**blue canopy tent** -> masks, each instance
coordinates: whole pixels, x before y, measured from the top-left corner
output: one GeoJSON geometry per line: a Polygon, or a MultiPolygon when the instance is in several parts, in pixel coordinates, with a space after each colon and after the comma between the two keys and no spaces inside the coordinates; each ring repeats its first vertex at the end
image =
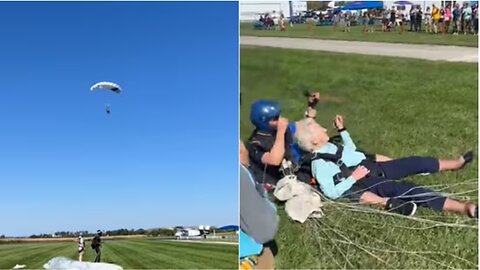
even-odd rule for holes
{"type": "Polygon", "coordinates": [[[235,225],[226,225],[228,226],[224,226],[216,229],[218,231],[237,231],[239,230],[239,226],[235,225]]]}
{"type": "Polygon", "coordinates": [[[383,8],[383,1],[354,1],[352,2],[348,2],[345,6],[341,7],[341,10],[353,10],[370,9],[383,8]]]}
{"type": "Polygon", "coordinates": [[[394,4],[400,6],[413,5],[413,3],[409,1],[397,1],[395,2],[394,3],[394,4]]]}

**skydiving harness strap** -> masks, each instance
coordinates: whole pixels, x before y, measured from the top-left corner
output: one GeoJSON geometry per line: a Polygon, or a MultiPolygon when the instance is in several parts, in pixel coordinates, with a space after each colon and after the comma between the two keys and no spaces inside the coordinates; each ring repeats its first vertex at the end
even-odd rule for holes
{"type": "Polygon", "coordinates": [[[295,175],[296,171],[298,170],[298,166],[289,160],[285,159],[283,159],[279,169],[285,177],[286,176],[291,175],[295,175]]]}
{"type": "Polygon", "coordinates": [[[325,153],[315,153],[311,158],[312,163],[315,160],[322,159],[326,161],[332,162],[338,166],[340,170],[340,172],[334,175],[333,178],[335,185],[341,182],[343,178],[347,178],[352,174],[354,167],[347,167],[345,163],[344,163],[342,159],[342,155],[344,147],[343,146],[338,144],[337,146],[337,150],[335,154],[325,153]]]}
{"type": "Polygon", "coordinates": [[[322,153],[315,153],[311,158],[311,163],[315,160],[322,159],[329,162],[332,162],[338,166],[341,171],[333,176],[334,184],[336,185],[340,183],[344,179],[349,177],[356,168],[357,166],[362,165],[368,168],[370,172],[367,177],[375,176],[376,177],[384,177],[385,175],[383,171],[375,162],[375,161],[368,157],[362,161],[359,165],[355,166],[351,166],[349,167],[344,163],[342,159],[342,155],[344,147],[339,144],[335,144],[337,148],[336,154],[322,153]]]}
{"type": "MultiPolygon", "coordinates": [[[[298,165],[295,164],[291,162],[291,161],[284,158],[281,163],[280,166],[279,171],[282,172],[282,173],[284,177],[290,175],[295,175],[298,170],[298,165]]],[[[265,183],[266,170],[268,165],[264,164],[264,168],[263,172],[262,183],[265,183]]]]}

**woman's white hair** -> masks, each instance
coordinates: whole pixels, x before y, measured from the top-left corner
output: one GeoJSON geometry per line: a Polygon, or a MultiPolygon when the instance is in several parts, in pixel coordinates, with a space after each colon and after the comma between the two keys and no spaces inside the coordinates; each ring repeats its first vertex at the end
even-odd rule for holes
{"type": "Polygon", "coordinates": [[[316,123],[314,119],[310,118],[306,118],[301,120],[296,123],[296,130],[294,138],[299,147],[303,150],[308,152],[312,152],[316,149],[314,149],[313,141],[315,137],[315,135],[312,131],[311,126],[312,125],[316,123]]]}

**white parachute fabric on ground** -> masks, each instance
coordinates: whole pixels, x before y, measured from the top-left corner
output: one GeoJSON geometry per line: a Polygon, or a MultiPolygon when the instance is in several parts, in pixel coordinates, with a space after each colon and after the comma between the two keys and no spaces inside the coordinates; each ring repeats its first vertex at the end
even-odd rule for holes
{"type": "Polygon", "coordinates": [[[121,88],[118,84],[112,82],[108,82],[104,81],[105,82],[99,82],[91,86],[90,90],[93,91],[99,89],[103,89],[110,90],[118,94],[121,93],[122,89],[121,88]]]}
{"type": "Polygon", "coordinates": [[[321,196],[312,186],[304,183],[297,180],[296,176],[292,175],[289,175],[279,180],[273,193],[276,198],[281,201],[286,201],[285,206],[285,210],[290,218],[303,224],[308,218],[320,218],[323,214],[321,207],[322,207],[321,196]]]}
{"type": "Polygon", "coordinates": [[[44,269],[53,269],[57,270],[61,269],[76,270],[123,270],[122,267],[114,264],[104,263],[82,262],[76,261],[68,258],[62,257],[55,257],[50,260],[44,265],[44,269]]]}

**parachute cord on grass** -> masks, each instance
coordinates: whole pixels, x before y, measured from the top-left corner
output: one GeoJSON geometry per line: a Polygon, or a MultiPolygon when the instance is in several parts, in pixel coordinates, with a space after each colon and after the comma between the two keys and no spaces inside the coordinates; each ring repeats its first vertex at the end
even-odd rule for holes
{"type": "MultiPolygon", "coordinates": [[[[335,248],[336,246],[337,250],[341,250],[335,242],[339,242],[335,239],[331,239],[333,238],[329,236],[324,228],[320,227],[318,230],[314,228],[313,230],[312,230],[314,238],[316,242],[319,247],[322,247],[320,240],[324,239],[330,241],[331,243],[335,243],[335,248]],[[316,237],[316,236],[319,232],[326,236],[324,237],[326,238],[320,237],[316,237]]],[[[347,255],[345,255],[341,252],[340,252],[345,260],[345,264],[349,264],[353,269],[354,267],[353,265],[348,258],[348,253],[350,249],[350,245],[347,245],[348,249],[347,250],[347,255]]],[[[322,249],[322,251],[326,250],[329,254],[329,255],[336,264],[339,265],[334,258],[333,254],[329,251],[331,250],[327,248],[328,249],[322,249]]],[[[316,222],[311,224],[314,224],[311,226],[315,227],[316,222]]],[[[342,268],[346,268],[345,266],[342,268]]]]}
{"type": "Polygon", "coordinates": [[[335,207],[336,205],[343,206],[347,210],[355,212],[372,213],[391,216],[421,222],[430,223],[434,223],[436,227],[450,227],[463,228],[478,229],[478,226],[459,224],[454,224],[443,222],[425,219],[419,217],[407,216],[395,213],[384,211],[386,210],[381,210],[366,206],[359,206],[351,205],[348,203],[341,202],[328,200],[328,203],[335,207]]]}
{"type": "Polygon", "coordinates": [[[338,236],[339,236],[350,243],[351,244],[362,250],[374,258],[384,263],[386,263],[385,261],[373,253],[366,249],[361,245],[356,243],[351,240],[346,236],[339,230],[335,229],[331,227],[325,223],[322,224],[327,227],[332,231],[338,236]]]}
{"type": "Polygon", "coordinates": [[[433,197],[433,198],[421,200],[416,200],[414,201],[415,203],[428,202],[435,199],[439,198],[439,194],[442,197],[447,197],[451,199],[455,196],[455,195],[467,194],[472,192],[473,191],[470,191],[466,192],[461,192],[450,194],[454,196],[448,196],[447,194],[431,193],[430,192],[417,194],[413,195],[406,195],[393,197],[396,198],[402,199],[409,198],[416,198],[424,196],[429,196],[433,197]]]}
{"type": "MultiPolygon", "coordinates": [[[[365,246],[365,247],[377,250],[378,251],[386,253],[395,253],[412,254],[423,259],[424,259],[435,262],[436,263],[441,264],[441,263],[423,256],[418,256],[416,255],[420,254],[441,255],[454,257],[454,258],[462,261],[474,266],[476,266],[476,264],[471,262],[470,261],[456,255],[447,253],[446,252],[424,251],[410,251],[401,249],[400,251],[390,250],[377,248],[375,247],[365,246]]],[[[344,244],[350,245],[350,243],[346,241],[342,240],[335,239],[335,241],[344,244]]],[[[329,240],[326,238],[319,237],[319,239],[324,240],[329,240]]],[[[385,242],[383,243],[387,244],[389,243],[385,242]]]]}
{"type": "MultiPolygon", "coordinates": [[[[321,199],[328,204],[337,205],[343,206],[352,211],[363,212],[377,213],[385,215],[397,216],[398,217],[405,218],[416,221],[420,221],[434,223],[436,224],[432,227],[442,227],[440,226],[449,227],[454,227],[461,228],[459,227],[468,228],[474,228],[472,229],[478,228],[478,226],[474,226],[456,223],[454,224],[436,221],[414,217],[406,216],[382,210],[375,209],[370,207],[368,208],[362,205],[361,207],[355,205],[361,205],[360,203],[344,203],[336,201],[331,200],[327,198],[322,194],[319,195],[323,198],[321,199]]],[[[396,181],[394,180],[386,180],[371,186],[379,185],[378,184],[390,181],[396,181]]],[[[450,185],[453,186],[459,185],[463,183],[458,183],[450,185]]],[[[413,187],[410,191],[415,188],[417,187],[413,187]]],[[[368,188],[363,190],[365,191],[369,189],[368,188]]],[[[461,192],[457,194],[462,194],[461,192]]],[[[423,201],[428,201],[427,199],[423,201]]],[[[432,198],[432,200],[434,199],[436,198],[432,198]]],[[[470,181],[472,180],[467,180],[470,181]]]]}
{"type": "MultiPolygon", "coordinates": [[[[413,187],[402,194],[398,196],[397,196],[393,198],[411,198],[416,196],[416,195],[405,195],[408,193],[416,189],[424,189],[424,187],[422,186],[416,186],[414,187],[413,187]]],[[[428,195],[433,194],[431,195],[436,195],[440,194],[440,190],[433,190],[432,192],[426,193],[422,193],[428,195]],[[436,193],[438,194],[435,194],[436,193]]],[[[444,190],[453,186],[455,186],[455,184],[452,185],[447,187],[442,190],[444,190]]],[[[418,197],[419,196],[424,196],[421,194],[417,194],[418,197]]],[[[466,193],[464,192],[462,193],[457,193],[460,194],[466,193]]],[[[454,192],[453,194],[455,194],[454,192]]],[[[458,186],[458,183],[457,184],[458,186]]]]}
{"type": "Polygon", "coordinates": [[[437,184],[427,185],[421,185],[425,187],[431,188],[439,186],[446,186],[442,189],[445,189],[461,185],[466,184],[477,185],[478,183],[478,179],[476,178],[471,178],[473,179],[466,180],[462,182],[452,183],[437,184]]]}
{"type": "MultiPolygon", "coordinates": [[[[466,259],[456,255],[438,251],[423,251],[407,250],[381,239],[377,239],[365,233],[346,227],[342,227],[339,225],[342,219],[338,219],[336,223],[326,212],[323,218],[315,220],[310,220],[313,228],[313,237],[318,246],[322,246],[322,240],[327,241],[338,253],[343,258],[345,262],[343,266],[334,258],[335,255],[326,250],[322,250],[335,264],[338,268],[354,268],[349,256],[350,246],[357,250],[363,251],[376,260],[388,266],[389,258],[385,261],[377,252],[392,254],[408,254],[417,258],[422,259],[426,262],[436,265],[446,269],[452,269],[456,268],[454,264],[461,262],[473,266],[477,265],[466,259]],[[362,237],[367,237],[374,240],[374,243],[387,245],[391,249],[374,247],[359,243],[355,236],[349,238],[348,235],[356,235],[362,237]],[[426,256],[427,255],[436,255],[446,258],[454,258],[454,260],[447,264],[446,260],[437,261],[426,256]],[[344,248],[338,244],[346,244],[348,248],[347,253],[343,252],[344,248]]],[[[449,218],[447,222],[433,220],[430,218],[436,216],[411,217],[381,210],[357,203],[352,203],[337,201],[333,201],[320,194],[325,206],[330,206],[341,214],[358,223],[363,223],[370,224],[370,227],[377,227],[384,228],[386,227],[422,231],[440,227],[478,230],[478,225],[463,224],[471,221],[471,219],[465,220],[458,218],[445,216],[438,215],[439,218],[449,218]],[[367,219],[357,219],[348,212],[354,212],[374,214],[379,214],[385,216],[396,217],[416,222],[418,226],[400,226],[395,223],[385,219],[380,219],[384,222],[372,222],[367,219]]],[[[476,190],[471,190],[464,192],[452,193],[453,197],[474,191],[476,190]]],[[[468,183],[475,183],[471,181],[449,185],[450,187],[468,183]]]]}
{"type": "MultiPolygon", "coordinates": [[[[392,224],[388,225],[397,228],[412,230],[424,230],[436,228],[441,227],[446,227],[444,224],[435,224],[430,226],[419,228],[421,227],[409,227],[392,224]]],[[[447,227],[450,227],[464,228],[471,229],[478,229],[478,225],[470,225],[462,224],[460,219],[457,219],[459,218],[452,216],[454,217],[449,217],[457,221],[454,223],[445,223],[451,225],[447,227]]],[[[385,221],[382,225],[378,225],[378,223],[371,222],[367,221],[364,219],[358,219],[354,217],[350,216],[349,219],[353,219],[363,223],[367,223],[377,228],[384,228],[387,226],[387,222],[385,221]]],[[[470,219],[466,219],[462,221],[467,223],[473,221],[470,219]]],[[[361,212],[374,213],[374,211],[355,211],[357,212],[361,212]]],[[[332,205],[335,209],[340,209],[338,206],[332,205]]],[[[423,219],[433,222],[435,222],[435,221],[427,219],[423,219]]],[[[400,215],[400,217],[404,217],[406,216],[400,215]]],[[[444,218],[448,218],[446,217],[441,217],[444,218]]],[[[425,218],[426,216],[422,217],[425,218]]],[[[398,214],[393,214],[396,215],[398,214]]],[[[440,223],[442,222],[437,222],[440,223]]]]}
{"type": "MultiPolygon", "coordinates": [[[[350,216],[349,219],[351,219],[360,223],[365,223],[370,225],[371,227],[379,229],[383,229],[387,227],[388,226],[398,228],[400,229],[413,230],[419,231],[424,230],[428,230],[436,228],[443,227],[443,226],[438,225],[434,225],[419,227],[411,227],[396,225],[389,224],[386,221],[382,223],[381,224],[367,221],[365,219],[361,219],[350,216]]],[[[461,221],[460,219],[454,217],[450,217],[456,221],[455,223],[449,223],[452,224],[460,224],[470,222],[470,220],[465,220],[461,221]]],[[[474,229],[478,228],[477,226],[473,228],[471,229],[474,229]]]]}
{"type": "MultiPolygon", "coordinates": [[[[327,251],[327,252],[329,256],[336,265],[340,268],[342,268],[341,264],[336,260],[334,254],[329,250],[331,249],[322,249],[323,251],[327,251]]],[[[316,242],[320,247],[321,245],[321,244],[318,238],[313,238],[317,241],[316,242]]]]}
{"type": "MultiPolygon", "coordinates": [[[[399,250],[391,250],[380,248],[373,247],[365,245],[360,245],[366,249],[370,249],[385,253],[391,253],[400,254],[400,253],[413,255],[416,257],[439,264],[448,268],[452,268],[442,263],[429,258],[425,256],[421,256],[420,254],[441,255],[445,256],[449,256],[467,263],[471,265],[476,266],[477,265],[465,259],[453,254],[449,254],[445,252],[431,251],[411,251],[403,249],[397,246],[395,246],[387,242],[373,237],[367,234],[363,233],[359,231],[354,231],[360,234],[382,244],[385,244],[399,250]]],[[[327,225],[319,221],[315,223],[321,232],[325,230],[321,228],[327,225]]],[[[351,245],[350,241],[335,239],[333,241],[343,244],[351,245]]],[[[332,241],[332,238],[327,237],[327,238],[318,237],[322,240],[328,240],[332,241]]]]}
{"type": "MultiPolygon", "coordinates": [[[[314,249],[307,248],[306,252],[309,253],[307,254],[314,258],[316,258],[318,253],[317,252],[313,252],[314,249]]],[[[318,244],[320,248],[321,245],[318,240],[317,238],[314,238],[318,244]]],[[[307,223],[308,225],[306,226],[311,226],[311,223],[307,223]]]]}
{"type": "Polygon", "coordinates": [[[395,182],[398,180],[394,180],[386,179],[384,180],[367,187],[363,189],[361,189],[351,193],[349,194],[362,194],[364,192],[369,191],[369,189],[378,185],[389,182],[395,182]]]}
{"type": "MultiPolygon", "coordinates": [[[[350,261],[347,256],[342,251],[342,250],[332,238],[328,238],[328,234],[323,230],[322,229],[318,231],[322,232],[322,233],[327,237],[329,242],[333,245],[334,245],[336,250],[342,255],[345,260],[345,262],[349,264],[352,268],[354,268],[353,264],[350,261]]],[[[319,239],[316,238],[318,245],[321,245],[319,239]]],[[[332,259],[334,257],[332,253],[332,259]]],[[[341,267],[338,263],[336,264],[340,266],[338,267],[341,267]]],[[[344,266],[343,268],[345,268],[344,266]]]]}
{"type": "MultiPolygon", "coordinates": [[[[462,182],[449,185],[444,184],[436,185],[428,185],[422,186],[432,189],[432,187],[439,186],[444,186],[446,185],[447,186],[441,189],[434,190],[434,192],[439,192],[439,191],[447,189],[451,187],[457,186],[463,184],[474,184],[478,182],[476,181],[466,181],[462,182]]],[[[338,201],[333,201],[326,197],[322,194],[319,194],[322,196],[322,200],[325,202],[330,203],[338,203],[338,201]]],[[[449,196],[461,194],[462,193],[442,193],[445,195],[449,196]]],[[[350,205],[363,205],[363,204],[355,202],[349,202],[350,205]]],[[[472,189],[465,192],[464,193],[474,192],[478,190],[478,188],[476,189],[472,189]]],[[[358,192],[368,191],[367,189],[363,189],[358,192]]],[[[394,180],[385,180],[388,181],[396,181],[394,180]]]]}
{"type": "MultiPolygon", "coordinates": [[[[363,189],[358,190],[350,194],[359,194],[369,190],[371,188],[384,183],[391,182],[395,182],[399,180],[393,180],[387,179],[382,181],[381,181],[363,189]]],[[[468,181],[452,184],[447,186],[446,188],[450,188],[455,186],[460,185],[467,182],[472,180],[466,180],[468,181]]],[[[407,192],[407,193],[416,188],[424,188],[429,186],[418,186],[413,188],[408,191],[407,192]]]]}
{"type": "MultiPolygon", "coordinates": [[[[413,198],[425,196],[430,196],[441,195],[445,197],[453,198],[456,196],[472,193],[477,191],[479,189],[473,189],[468,191],[453,193],[441,193],[436,191],[432,192],[428,192],[410,195],[402,195],[394,197],[395,198],[401,198],[399,199],[406,198],[413,198]]],[[[414,202],[418,202],[420,201],[416,201],[414,202]]]]}
{"type": "MultiPolygon", "coordinates": [[[[468,260],[465,259],[453,254],[449,254],[444,252],[440,252],[418,251],[400,251],[388,250],[372,247],[367,246],[367,248],[374,249],[378,251],[386,253],[401,254],[408,254],[413,255],[422,259],[436,263],[447,267],[445,268],[455,269],[457,268],[451,267],[450,267],[444,264],[429,258],[428,257],[419,255],[420,254],[441,255],[443,255],[450,256],[474,266],[476,266],[477,265],[473,263],[468,260]]],[[[348,247],[351,246],[350,242],[342,240],[335,239],[334,241],[339,243],[348,245],[348,247]]],[[[328,240],[328,238],[318,237],[321,240],[328,240]]]]}
{"type": "MultiPolygon", "coordinates": [[[[367,234],[363,234],[356,230],[355,229],[353,233],[355,233],[366,236],[368,238],[375,240],[373,241],[381,244],[386,244],[391,246],[388,242],[381,240],[377,238],[371,237],[371,236],[367,234]]],[[[375,248],[372,247],[368,245],[364,245],[358,244],[361,246],[365,248],[366,249],[374,250],[379,251],[383,251],[383,249],[375,248]]],[[[347,243],[341,240],[337,240],[337,241],[342,241],[340,242],[347,243]]],[[[399,249],[401,248],[397,247],[393,246],[395,248],[399,249]]],[[[418,256],[416,257],[421,257],[422,259],[422,256],[418,256]]],[[[328,217],[327,219],[328,219],[331,221],[328,217]]],[[[429,259],[427,258],[426,258],[427,260],[429,259]]],[[[349,244],[348,242],[347,244],[349,244]]],[[[385,263],[387,263],[386,261],[385,263]]]]}
{"type": "MultiPolygon", "coordinates": [[[[409,251],[393,245],[387,242],[374,237],[370,235],[357,230],[355,230],[355,233],[362,235],[373,240],[382,244],[385,244],[398,250],[400,251],[382,249],[373,247],[365,245],[357,244],[360,246],[364,248],[365,249],[370,249],[386,253],[401,253],[414,254],[414,256],[436,263],[437,263],[443,266],[448,267],[448,266],[444,264],[428,258],[428,257],[418,255],[417,253],[432,254],[437,254],[450,256],[450,255],[444,252],[427,251],[425,252],[420,251],[420,252],[413,251],[409,251]]],[[[452,256],[454,257],[461,260],[473,265],[472,263],[465,259],[457,256],[452,256]]],[[[331,222],[333,221],[329,218],[326,219],[331,222]]],[[[329,225],[323,224],[324,225],[328,226],[329,225]]]]}
{"type": "MultiPolygon", "coordinates": [[[[318,230],[314,230],[316,233],[316,231],[320,231],[322,233],[327,237],[330,242],[334,244],[336,248],[343,257],[345,260],[345,264],[347,264],[348,263],[353,269],[354,267],[353,265],[348,258],[348,253],[350,249],[350,245],[348,245],[347,255],[344,255],[341,248],[336,244],[336,239],[332,239],[322,227],[318,230]]],[[[318,225],[318,223],[313,223],[314,225],[312,226],[318,225]]],[[[317,241],[319,244],[320,246],[320,242],[318,239],[317,241]]],[[[338,224],[334,224],[337,226],[338,228],[338,224]]]]}

